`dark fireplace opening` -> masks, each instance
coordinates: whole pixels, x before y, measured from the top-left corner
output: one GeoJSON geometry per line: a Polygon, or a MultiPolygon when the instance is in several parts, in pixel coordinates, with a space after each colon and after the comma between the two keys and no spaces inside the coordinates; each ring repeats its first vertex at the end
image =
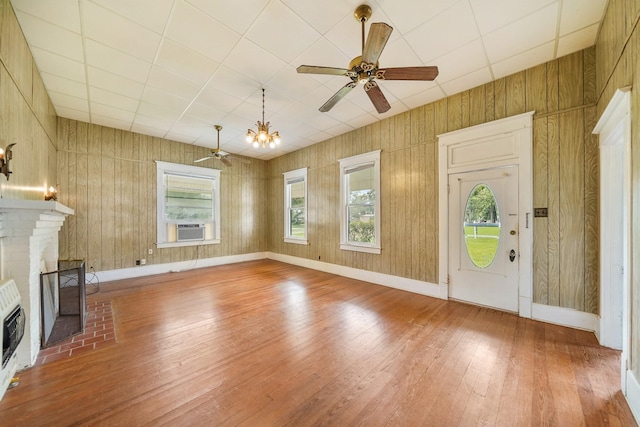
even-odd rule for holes
{"type": "Polygon", "coordinates": [[[20,343],[24,335],[25,325],[25,313],[22,307],[19,305],[14,308],[14,310],[5,317],[2,328],[2,368],[5,368],[8,362],[20,343]]]}

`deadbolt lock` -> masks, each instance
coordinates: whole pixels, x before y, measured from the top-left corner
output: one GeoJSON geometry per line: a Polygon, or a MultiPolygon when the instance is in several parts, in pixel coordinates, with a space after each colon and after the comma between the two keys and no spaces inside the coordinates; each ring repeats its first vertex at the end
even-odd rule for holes
{"type": "Polygon", "coordinates": [[[510,235],[516,235],[516,231],[515,230],[511,230],[510,233],[510,235]]]}

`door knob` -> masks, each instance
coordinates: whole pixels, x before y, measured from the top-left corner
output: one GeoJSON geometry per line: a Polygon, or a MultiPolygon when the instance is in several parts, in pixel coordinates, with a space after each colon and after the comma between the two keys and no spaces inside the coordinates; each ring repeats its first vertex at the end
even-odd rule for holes
{"type": "Polygon", "coordinates": [[[509,254],[509,258],[512,263],[515,260],[516,254],[515,250],[513,249],[511,249],[509,254]]]}

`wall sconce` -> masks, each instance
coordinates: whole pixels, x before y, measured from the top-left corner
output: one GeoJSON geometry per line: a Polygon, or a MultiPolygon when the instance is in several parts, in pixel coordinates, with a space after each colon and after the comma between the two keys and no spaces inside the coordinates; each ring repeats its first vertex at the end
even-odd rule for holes
{"type": "Polygon", "coordinates": [[[7,146],[5,150],[0,149],[0,172],[6,175],[8,181],[12,171],[9,170],[9,163],[12,158],[12,152],[11,148],[16,144],[14,143],[7,146]]]}
{"type": "Polygon", "coordinates": [[[57,190],[52,186],[51,185],[46,193],[45,191],[44,200],[47,201],[51,200],[56,201],[57,199],[57,190]]]}

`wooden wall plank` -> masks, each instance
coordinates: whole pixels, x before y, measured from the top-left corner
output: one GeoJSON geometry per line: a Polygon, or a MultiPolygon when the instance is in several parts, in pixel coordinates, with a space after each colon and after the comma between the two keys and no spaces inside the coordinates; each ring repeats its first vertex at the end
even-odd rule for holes
{"type": "Polygon", "coordinates": [[[558,60],[559,68],[559,109],[563,110],[583,105],[584,83],[583,58],[581,51],[562,57],[558,60]]]}
{"type": "Polygon", "coordinates": [[[585,239],[584,232],[584,220],[578,222],[575,218],[584,219],[585,202],[584,197],[585,189],[584,178],[584,120],[582,111],[578,110],[559,114],[560,147],[559,151],[561,167],[559,176],[560,214],[560,291],[560,306],[571,307],[581,311],[585,311],[584,264],[585,239]]]}
{"type": "Polygon", "coordinates": [[[505,79],[506,93],[506,117],[524,113],[525,111],[526,99],[526,95],[525,81],[526,71],[522,71],[508,76],[505,79]]]}
{"type": "Polygon", "coordinates": [[[547,174],[547,183],[549,191],[548,196],[548,219],[547,223],[548,231],[548,264],[547,304],[554,306],[560,305],[560,219],[560,145],[558,117],[557,115],[548,116],[547,129],[548,134],[547,149],[547,159],[548,165],[547,174]]]}
{"type": "MultiPolygon", "coordinates": [[[[547,118],[534,119],[533,137],[533,176],[534,180],[533,193],[533,204],[534,208],[548,208],[548,196],[549,192],[548,181],[548,162],[547,145],[548,141],[547,124],[547,118]]],[[[538,217],[534,217],[533,238],[533,262],[534,302],[541,304],[548,304],[548,283],[549,279],[548,272],[549,259],[548,244],[548,237],[549,233],[548,224],[548,218],[538,217]]]]}
{"type": "Polygon", "coordinates": [[[584,171],[584,191],[585,221],[584,225],[585,245],[585,270],[584,274],[585,290],[585,312],[599,313],[599,291],[600,287],[599,278],[600,265],[599,258],[599,184],[600,180],[599,167],[599,147],[598,138],[591,133],[597,121],[595,106],[584,109],[584,140],[585,144],[584,171]]]}

